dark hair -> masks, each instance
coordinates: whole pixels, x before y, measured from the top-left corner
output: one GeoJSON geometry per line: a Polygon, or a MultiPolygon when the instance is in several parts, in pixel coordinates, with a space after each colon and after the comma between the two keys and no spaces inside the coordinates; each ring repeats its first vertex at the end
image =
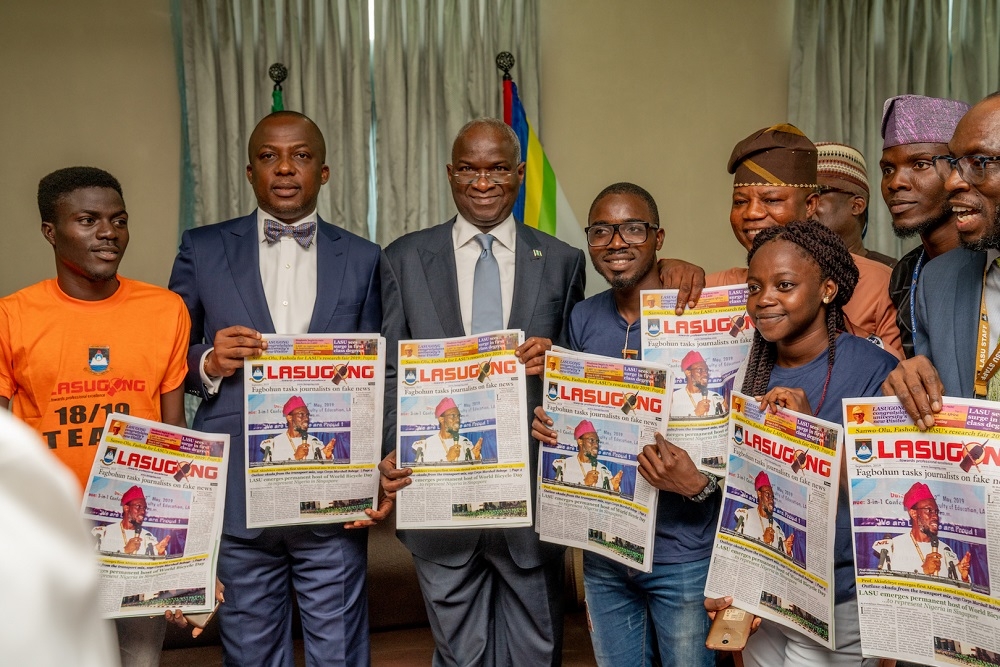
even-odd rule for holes
{"type": "Polygon", "coordinates": [[[659,225],[658,208],[653,198],[648,191],[639,186],[629,182],[619,182],[608,186],[601,191],[594,200],[588,213],[588,220],[594,209],[605,197],[612,195],[633,195],[638,197],[644,201],[650,210],[653,220],[647,221],[659,225]]]}
{"type": "Polygon", "coordinates": [[[56,222],[56,207],[60,198],[78,189],[97,187],[114,189],[123,199],[122,189],[118,180],[108,172],[94,167],[78,167],[62,168],[47,175],[40,180],[38,188],[37,201],[42,222],[56,222]]]}
{"type": "MultiPolygon", "coordinates": [[[[824,401],[835,358],[835,343],[839,332],[845,329],[843,308],[851,299],[859,278],[858,269],[849,251],[838,235],[816,221],[795,221],[783,227],[777,226],[766,229],[757,234],[747,259],[748,265],[754,256],[765,244],[778,240],[783,240],[794,244],[818,265],[822,280],[831,279],[839,288],[831,303],[827,304],[826,325],[828,336],[828,362],[827,375],[819,405],[815,407],[814,415],[818,413],[824,401]]],[[[741,392],[753,396],[759,396],[766,392],[777,355],[776,344],[766,341],[756,329],[741,392]]]]}

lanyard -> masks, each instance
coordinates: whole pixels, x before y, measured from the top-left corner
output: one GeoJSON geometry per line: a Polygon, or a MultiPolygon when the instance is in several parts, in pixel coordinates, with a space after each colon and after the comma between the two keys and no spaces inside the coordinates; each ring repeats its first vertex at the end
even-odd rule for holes
{"type": "Polygon", "coordinates": [[[989,324],[986,306],[986,297],[987,277],[991,264],[987,264],[983,277],[978,330],[975,382],[974,390],[976,397],[982,398],[987,396],[989,382],[1000,366],[1000,340],[988,359],[989,333],[989,324]]]}
{"type": "Polygon", "coordinates": [[[915,294],[916,286],[920,271],[926,255],[926,250],[923,248],[913,271],[909,291],[910,318],[911,322],[911,339],[915,344],[917,328],[915,314],[915,294]]]}

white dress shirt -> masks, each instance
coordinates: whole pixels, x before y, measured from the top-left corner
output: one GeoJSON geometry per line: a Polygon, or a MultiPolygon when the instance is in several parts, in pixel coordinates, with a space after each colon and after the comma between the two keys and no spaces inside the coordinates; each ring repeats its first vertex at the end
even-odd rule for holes
{"type": "MultiPolygon", "coordinates": [[[[475,236],[482,232],[475,226],[466,220],[459,214],[454,225],[452,236],[455,256],[461,314],[465,331],[468,335],[472,329],[473,296],[475,269],[482,247],[475,236]]],[[[507,326],[512,304],[515,273],[515,264],[516,224],[513,216],[509,216],[506,220],[488,232],[496,239],[492,246],[492,252],[498,263],[501,287],[502,322],[507,326]]]]}
{"type": "MultiPolygon", "coordinates": [[[[258,208],[256,212],[260,276],[271,319],[276,333],[290,335],[307,333],[315,304],[317,288],[317,255],[315,238],[308,248],[304,248],[292,237],[283,237],[270,245],[264,235],[264,220],[276,218],[258,208]]],[[[201,378],[209,394],[216,394],[221,383],[221,378],[211,378],[205,373],[204,364],[206,357],[215,348],[210,348],[202,355],[200,368],[201,378]]],[[[315,210],[301,220],[291,224],[295,226],[319,220],[315,210]]]]}
{"type": "Polygon", "coordinates": [[[986,354],[991,354],[1000,339],[1000,326],[996,325],[1000,322],[1000,269],[995,261],[1000,257],[1000,250],[990,249],[987,253],[987,273],[985,295],[985,301],[988,320],[990,324],[989,331],[989,349],[986,354]]]}

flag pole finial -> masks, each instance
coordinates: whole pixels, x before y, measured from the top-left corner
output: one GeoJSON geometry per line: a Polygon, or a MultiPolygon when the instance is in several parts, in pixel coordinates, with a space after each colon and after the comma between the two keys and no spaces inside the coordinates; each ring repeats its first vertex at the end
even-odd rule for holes
{"type": "Polygon", "coordinates": [[[515,60],[512,54],[507,51],[502,51],[496,57],[496,64],[497,68],[503,71],[503,81],[511,80],[510,71],[514,66],[515,60]]]}
{"type": "Polygon", "coordinates": [[[288,72],[287,68],[281,63],[274,63],[269,68],[268,73],[269,77],[274,83],[272,94],[272,113],[278,111],[283,111],[284,109],[281,83],[287,78],[288,72]]]}

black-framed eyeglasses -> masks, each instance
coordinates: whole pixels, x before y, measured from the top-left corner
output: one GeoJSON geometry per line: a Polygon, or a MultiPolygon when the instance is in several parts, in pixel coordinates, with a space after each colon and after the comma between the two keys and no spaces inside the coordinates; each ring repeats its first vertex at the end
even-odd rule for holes
{"type": "Polygon", "coordinates": [[[945,155],[932,156],[932,162],[937,173],[943,181],[947,180],[953,170],[957,169],[962,180],[971,185],[981,184],[986,179],[987,165],[1000,161],[1000,156],[976,155],[965,155],[957,158],[945,155]]]}
{"type": "Polygon", "coordinates": [[[500,185],[509,183],[514,172],[507,170],[486,170],[474,171],[470,169],[466,170],[458,169],[453,172],[453,177],[456,183],[464,185],[468,185],[476,183],[483,177],[492,184],[500,185]]]}
{"type": "Polygon", "coordinates": [[[630,221],[617,224],[597,224],[589,226],[585,229],[587,236],[588,244],[593,247],[602,247],[610,245],[616,232],[621,238],[623,242],[630,245],[643,243],[647,240],[650,229],[659,229],[658,225],[648,222],[630,221]]]}

